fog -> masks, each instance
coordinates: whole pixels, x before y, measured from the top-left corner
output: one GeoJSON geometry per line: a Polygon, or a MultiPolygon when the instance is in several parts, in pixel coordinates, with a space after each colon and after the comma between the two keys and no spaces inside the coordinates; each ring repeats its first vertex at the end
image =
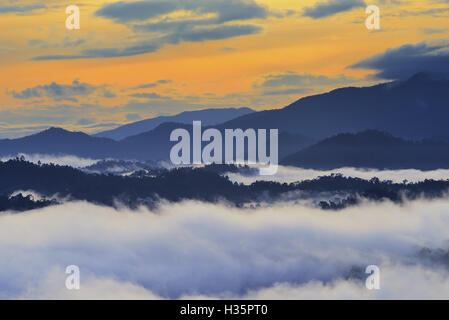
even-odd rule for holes
{"type": "Polygon", "coordinates": [[[424,171],[412,169],[402,170],[381,170],[369,169],[347,168],[343,168],[326,171],[291,167],[279,166],[276,174],[272,176],[262,176],[258,175],[250,176],[237,173],[230,173],[226,174],[232,181],[246,184],[250,184],[256,181],[274,181],[284,183],[289,183],[301,181],[329,175],[333,173],[340,173],[348,177],[356,177],[369,180],[374,177],[378,177],[381,180],[391,180],[394,182],[402,183],[405,179],[411,182],[416,182],[423,181],[427,179],[444,180],[449,179],[449,170],[445,169],[441,169],[429,171],[424,171]]]}
{"type": "Polygon", "coordinates": [[[222,204],[208,204],[192,201],[175,204],[163,203],[156,212],[143,208],[136,211],[98,206],[82,202],[72,202],[23,213],[0,214],[0,298],[115,299],[220,298],[292,299],[301,298],[382,298],[449,298],[449,262],[445,256],[449,247],[449,199],[430,201],[414,201],[401,206],[387,202],[374,204],[366,202],[361,205],[336,212],[323,211],[298,204],[280,203],[260,209],[235,209],[222,204]],[[65,268],[69,265],[78,265],[81,272],[81,289],[72,291],[65,288],[65,268]],[[365,288],[365,267],[374,264],[380,267],[381,289],[370,291],[365,288]],[[429,258],[418,254],[424,246],[436,253],[429,258]]]}

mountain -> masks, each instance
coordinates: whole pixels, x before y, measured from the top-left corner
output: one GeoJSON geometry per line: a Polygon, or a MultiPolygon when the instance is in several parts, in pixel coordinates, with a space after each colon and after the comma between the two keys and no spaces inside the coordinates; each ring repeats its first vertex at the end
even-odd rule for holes
{"type": "MultiPolygon", "coordinates": [[[[119,141],[106,138],[93,137],[81,132],[72,132],[59,128],[51,128],[39,133],[29,136],[17,139],[8,139],[0,140],[0,156],[14,156],[20,153],[31,154],[72,155],[85,158],[102,159],[136,160],[145,161],[151,160],[155,161],[162,160],[168,161],[170,156],[170,150],[177,142],[170,142],[170,135],[173,130],[180,128],[187,129],[192,137],[192,124],[167,123],[163,123],[153,130],[129,137],[119,141]]],[[[279,158],[283,157],[297,150],[310,145],[316,141],[298,134],[279,133],[279,158]]],[[[202,127],[203,131],[208,129],[208,127],[202,127]]],[[[224,138],[224,129],[221,131],[224,138]]],[[[208,143],[203,143],[203,148],[204,146],[208,143]]]]}
{"type": "Polygon", "coordinates": [[[235,118],[255,112],[249,108],[229,108],[227,109],[211,109],[195,111],[188,111],[172,116],[162,116],[144,120],[124,125],[112,130],[100,132],[92,136],[98,137],[111,138],[109,139],[119,140],[142,133],[150,131],[154,129],[162,123],[170,122],[186,124],[190,124],[194,121],[202,121],[203,125],[207,126],[211,126],[228,121],[235,118]]]}
{"type": "MultiPolygon", "coordinates": [[[[115,152],[115,156],[119,159],[154,160],[169,160],[170,150],[178,142],[170,142],[170,135],[173,130],[181,128],[186,130],[190,133],[191,139],[193,139],[192,124],[164,123],[159,126],[154,130],[125,138],[119,142],[120,148],[115,152]]],[[[279,159],[293,152],[310,145],[316,141],[312,139],[298,134],[293,134],[284,132],[280,132],[278,137],[279,155],[279,159]]],[[[221,126],[217,126],[213,128],[217,128],[221,133],[224,140],[225,135],[224,132],[225,128],[221,126]]],[[[202,126],[202,132],[212,127],[202,126]]],[[[203,149],[208,142],[202,142],[203,149]]],[[[192,149],[193,143],[190,144],[192,149]]],[[[222,154],[225,154],[223,149],[222,154]]],[[[225,145],[223,140],[223,147],[225,145]]],[[[191,148],[191,155],[193,154],[191,148]]]]}
{"type": "MultiPolygon", "coordinates": [[[[147,120],[154,128],[122,139],[118,141],[108,138],[94,137],[78,132],[71,132],[55,128],[30,136],[13,140],[0,140],[0,155],[14,155],[18,153],[64,154],[95,158],[112,158],[126,160],[168,160],[170,151],[174,143],[170,142],[170,133],[176,128],[184,128],[191,132],[193,120],[203,120],[203,131],[210,127],[209,122],[226,122],[212,125],[223,133],[225,129],[279,129],[279,159],[283,158],[318,141],[343,132],[354,133],[372,129],[390,133],[397,137],[411,140],[443,138],[449,140],[449,128],[446,120],[449,116],[449,80],[444,77],[435,77],[424,73],[420,73],[405,81],[397,81],[364,88],[342,88],[323,94],[304,98],[282,109],[253,112],[249,109],[207,110],[182,114],[169,119],[178,119],[187,123],[166,122],[156,125],[157,121],[165,121],[163,117],[147,120]],[[226,116],[235,116],[237,112],[248,113],[227,122],[226,116]]],[[[410,147],[404,148],[413,159],[403,159],[399,162],[400,157],[388,159],[378,154],[373,154],[377,157],[356,158],[357,153],[368,146],[357,145],[358,149],[353,149],[353,159],[336,161],[342,155],[335,155],[324,150],[319,158],[316,152],[307,156],[317,163],[290,157],[286,159],[291,165],[306,165],[312,167],[326,167],[351,163],[356,166],[425,168],[448,167],[444,162],[446,144],[432,142],[413,143],[403,140],[410,147]],[[430,159],[431,155],[420,155],[418,151],[422,152],[435,151],[441,158],[430,159]]],[[[383,150],[380,142],[387,143],[386,139],[379,139],[378,150],[383,150]]],[[[135,128],[131,125],[132,130],[124,129],[123,135],[127,135],[135,128]]],[[[335,145],[325,145],[339,150],[335,145]]]]}
{"type": "Polygon", "coordinates": [[[445,169],[449,168],[449,143],[443,141],[431,140],[411,141],[398,138],[386,133],[373,130],[369,130],[356,134],[340,134],[324,140],[318,143],[303,149],[287,157],[280,162],[284,165],[323,170],[330,170],[343,167],[350,167],[384,169],[411,169],[411,168],[424,170],[441,169],[445,169]]]}
{"type": "Polygon", "coordinates": [[[423,73],[419,73],[405,81],[397,81],[361,88],[351,87],[334,90],[328,93],[305,97],[282,109],[270,110],[249,114],[227,122],[223,125],[229,128],[277,128],[282,131],[301,134],[318,139],[322,139],[343,132],[350,132],[354,133],[370,129],[385,131],[399,137],[415,139],[440,137],[449,138],[449,129],[447,122],[449,115],[449,79],[444,77],[436,77],[423,73]]]}
{"type": "Polygon", "coordinates": [[[95,138],[81,132],[72,132],[59,128],[50,128],[42,132],[21,138],[15,139],[6,139],[0,140],[0,155],[6,156],[9,155],[16,155],[20,153],[35,154],[74,155],[81,157],[98,158],[109,157],[118,146],[118,142],[110,139],[102,138],[95,138]]]}

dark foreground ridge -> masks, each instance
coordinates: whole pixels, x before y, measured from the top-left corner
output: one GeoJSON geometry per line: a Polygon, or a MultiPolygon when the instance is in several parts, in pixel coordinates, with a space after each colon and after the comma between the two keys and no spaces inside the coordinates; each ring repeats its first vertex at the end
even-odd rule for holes
{"type": "Polygon", "coordinates": [[[355,134],[350,133],[340,134],[323,140],[311,146],[305,148],[287,157],[281,161],[282,165],[292,166],[322,170],[331,170],[336,168],[349,167],[383,169],[417,169],[424,170],[449,169],[449,143],[442,140],[420,140],[416,141],[399,138],[384,132],[373,130],[368,130],[355,134]]]}
{"type": "MultiPolygon", "coordinates": [[[[444,197],[449,187],[449,180],[441,181],[428,180],[417,183],[394,183],[377,179],[365,180],[358,178],[350,178],[337,174],[290,184],[284,183],[258,181],[250,185],[245,185],[232,182],[224,174],[224,167],[184,168],[169,170],[162,170],[154,176],[138,176],[126,177],[114,175],[91,174],[66,166],[46,165],[38,165],[19,159],[0,162],[0,194],[7,196],[19,190],[32,190],[46,197],[67,197],[72,200],[80,200],[102,205],[117,206],[118,203],[133,208],[143,205],[155,208],[161,199],[176,202],[189,199],[210,202],[225,201],[240,208],[251,203],[255,206],[265,203],[273,203],[277,201],[297,199],[316,199],[316,205],[324,209],[339,209],[358,204],[362,198],[377,201],[388,199],[400,203],[405,199],[415,199],[419,197],[432,198],[444,197]],[[336,201],[335,194],[341,196],[336,201]]],[[[1,210],[8,210],[6,201],[1,210]]],[[[49,202],[43,202],[37,205],[49,205],[49,202]]],[[[236,170],[231,165],[228,170],[236,170]]],[[[30,209],[25,205],[22,210],[30,209]]]]}

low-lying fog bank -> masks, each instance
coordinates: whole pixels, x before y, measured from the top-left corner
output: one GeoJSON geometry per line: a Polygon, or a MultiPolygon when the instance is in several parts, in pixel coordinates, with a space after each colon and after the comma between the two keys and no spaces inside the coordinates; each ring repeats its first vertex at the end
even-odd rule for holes
{"type": "Polygon", "coordinates": [[[223,204],[208,204],[191,201],[174,204],[165,203],[153,212],[145,208],[135,211],[98,206],[82,202],[71,202],[19,214],[0,214],[0,298],[144,298],[190,298],[195,297],[285,299],[310,298],[387,298],[449,298],[449,199],[432,201],[420,200],[398,205],[390,203],[366,203],[336,212],[310,208],[299,204],[279,203],[271,207],[252,210],[231,208],[223,204]],[[81,273],[81,289],[72,291],[65,288],[65,268],[69,265],[78,265],[81,273]],[[380,267],[380,290],[366,290],[364,268],[374,264],[380,267]]]}

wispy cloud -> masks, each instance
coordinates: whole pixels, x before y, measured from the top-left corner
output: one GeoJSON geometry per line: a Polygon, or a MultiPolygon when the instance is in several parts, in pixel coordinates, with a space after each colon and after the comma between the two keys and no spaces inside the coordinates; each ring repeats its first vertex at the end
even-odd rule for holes
{"type": "Polygon", "coordinates": [[[55,101],[65,101],[78,102],[78,97],[83,96],[88,96],[96,92],[100,94],[100,96],[107,98],[115,97],[115,95],[104,86],[94,86],[87,83],[82,83],[75,79],[71,84],[60,84],[53,82],[47,85],[41,85],[34,87],[25,89],[19,92],[13,90],[9,92],[15,99],[27,99],[47,97],[55,101]]]}
{"type": "Polygon", "coordinates": [[[328,17],[339,13],[349,11],[355,8],[367,7],[366,6],[365,2],[361,0],[329,0],[326,2],[319,2],[313,6],[305,8],[303,14],[305,16],[317,19],[328,17]]]}
{"type": "Polygon", "coordinates": [[[112,20],[117,23],[123,23],[136,33],[148,33],[144,39],[121,47],[97,48],[86,49],[74,54],[60,55],[62,54],[37,56],[31,60],[54,60],[73,59],[106,58],[132,56],[149,53],[157,51],[167,44],[178,44],[184,42],[199,42],[225,39],[256,34],[262,32],[263,28],[255,24],[242,22],[254,19],[265,19],[271,15],[279,17],[279,13],[271,14],[267,8],[258,4],[252,0],[195,0],[182,1],[172,0],[165,1],[152,1],[118,2],[107,4],[95,12],[97,16],[112,20]],[[177,18],[167,18],[167,15],[180,12],[191,12],[190,16],[177,18]]]}
{"type": "Polygon", "coordinates": [[[161,16],[166,14],[184,10],[193,12],[197,14],[217,14],[216,22],[219,23],[237,20],[244,20],[258,18],[266,18],[268,15],[268,9],[259,5],[254,0],[212,0],[189,0],[185,1],[169,0],[163,1],[146,1],[124,2],[117,2],[106,5],[97,11],[96,15],[110,19],[122,23],[136,21],[143,21],[161,16]]]}
{"type": "Polygon", "coordinates": [[[341,75],[330,77],[323,75],[316,75],[304,73],[302,74],[291,71],[286,71],[285,73],[265,75],[253,83],[253,88],[258,89],[262,89],[262,94],[267,95],[277,95],[300,94],[312,92],[318,88],[323,88],[344,85],[359,81],[354,78],[341,75]]]}
{"type": "Polygon", "coordinates": [[[388,49],[384,52],[358,62],[348,67],[350,68],[359,69],[369,69],[377,71],[376,77],[386,79],[405,79],[419,72],[425,72],[449,75],[449,39],[440,39],[442,40],[424,41],[414,44],[407,44],[397,47],[388,49]]]}
{"type": "Polygon", "coordinates": [[[141,84],[130,89],[133,89],[131,90],[140,89],[153,88],[157,87],[161,85],[168,84],[172,83],[173,81],[169,79],[162,79],[155,82],[149,83],[141,84]]]}
{"type": "Polygon", "coordinates": [[[33,5],[24,5],[22,6],[18,5],[14,5],[10,6],[0,5],[0,14],[13,13],[24,13],[29,12],[40,9],[43,9],[48,8],[43,4],[35,4],[33,5]]]}

